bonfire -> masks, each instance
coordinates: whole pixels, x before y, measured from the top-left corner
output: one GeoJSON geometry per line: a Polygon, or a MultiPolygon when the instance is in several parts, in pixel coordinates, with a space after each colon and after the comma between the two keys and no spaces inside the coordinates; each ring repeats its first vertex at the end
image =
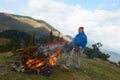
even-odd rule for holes
{"type": "Polygon", "coordinates": [[[30,46],[30,47],[19,50],[18,49],[20,57],[20,58],[13,63],[12,66],[13,69],[19,72],[34,74],[41,74],[47,76],[49,76],[52,72],[53,74],[53,67],[56,66],[60,66],[61,68],[66,70],[69,71],[69,68],[68,68],[63,64],[58,63],[59,56],[63,48],[64,44],[60,42],[53,42],[55,43],[50,43],[45,45],[37,46],[30,46]]]}

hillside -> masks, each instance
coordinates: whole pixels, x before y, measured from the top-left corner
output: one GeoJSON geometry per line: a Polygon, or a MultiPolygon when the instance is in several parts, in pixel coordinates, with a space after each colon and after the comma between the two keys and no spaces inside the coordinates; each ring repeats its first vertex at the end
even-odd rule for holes
{"type": "Polygon", "coordinates": [[[28,34],[22,31],[14,30],[6,30],[0,33],[0,37],[12,40],[15,42],[19,42],[23,40],[26,42],[30,42],[29,41],[31,38],[32,37],[28,34]]]}
{"type": "Polygon", "coordinates": [[[33,37],[25,32],[17,30],[5,30],[1,32],[0,35],[0,52],[4,52],[9,51],[15,49],[24,47],[30,44],[32,44],[32,42],[30,41],[32,38],[33,37]]]}
{"type": "Polygon", "coordinates": [[[70,39],[62,34],[61,32],[57,30],[49,24],[46,22],[42,20],[37,20],[31,17],[18,15],[5,13],[0,13],[0,33],[2,30],[11,29],[12,29],[24,31],[30,34],[31,34],[34,30],[36,34],[36,38],[47,36],[48,36],[51,30],[52,30],[52,31],[54,35],[54,36],[58,36],[59,35],[65,39],[65,40],[70,41],[70,39]]]}
{"type": "Polygon", "coordinates": [[[10,65],[12,61],[13,61],[18,57],[14,56],[10,56],[10,54],[6,53],[2,54],[0,54],[0,80],[119,80],[120,78],[120,69],[119,67],[109,63],[108,62],[97,59],[93,60],[92,59],[88,59],[84,57],[81,60],[81,68],[77,70],[75,69],[71,69],[71,72],[68,72],[58,67],[54,67],[54,72],[51,76],[47,77],[39,75],[32,75],[18,72],[14,71],[12,71],[11,66],[12,65],[10,65]]]}
{"type": "Polygon", "coordinates": [[[20,30],[29,31],[33,29],[33,27],[28,24],[23,23],[5,14],[4,13],[0,13],[0,30],[13,29],[20,30]]]}

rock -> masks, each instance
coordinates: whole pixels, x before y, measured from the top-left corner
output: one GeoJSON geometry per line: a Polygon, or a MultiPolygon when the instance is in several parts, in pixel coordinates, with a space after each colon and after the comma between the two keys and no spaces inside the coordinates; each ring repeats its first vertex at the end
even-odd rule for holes
{"type": "Polygon", "coordinates": [[[0,74],[3,75],[4,75],[5,66],[1,66],[0,64],[0,74]]]}
{"type": "Polygon", "coordinates": [[[10,51],[6,54],[9,56],[13,56],[15,54],[11,51],[10,51]]]}

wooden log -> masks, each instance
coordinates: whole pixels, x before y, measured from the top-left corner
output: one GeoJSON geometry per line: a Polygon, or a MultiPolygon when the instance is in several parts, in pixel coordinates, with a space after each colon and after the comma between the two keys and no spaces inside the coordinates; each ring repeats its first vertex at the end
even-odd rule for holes
{"type": "Polygon", "coordinates": [[[66,71],[71,72],[71,71],[67,66],[63,64],[59,64],[58,66],[62,69],[66,71]]]}

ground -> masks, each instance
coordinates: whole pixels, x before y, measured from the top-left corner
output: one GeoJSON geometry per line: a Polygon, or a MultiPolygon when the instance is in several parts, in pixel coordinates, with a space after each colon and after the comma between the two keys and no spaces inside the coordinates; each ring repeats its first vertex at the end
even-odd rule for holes
{"type": "Polygon", "coordinates": [[[119,80],[120,78],[120,67],[114,65],[109,63],[110,62],[100,60],[98,59],[94,59],[96,60],[89,59],[85,57],[82,57],[81,60],[81,65],[80,69],[71,69],[71,72],[68,72],[58,67],[54,67],[54,73],[52,74],[48,77],[40,75],[32,75],[24,73],[16,72],[17,71],[12,71],[11,65],[10,65],[15,59],[16,61],[17,56],[12,56],[5,53],[1,53],[0,56],[0,80],[119,80]]]}

